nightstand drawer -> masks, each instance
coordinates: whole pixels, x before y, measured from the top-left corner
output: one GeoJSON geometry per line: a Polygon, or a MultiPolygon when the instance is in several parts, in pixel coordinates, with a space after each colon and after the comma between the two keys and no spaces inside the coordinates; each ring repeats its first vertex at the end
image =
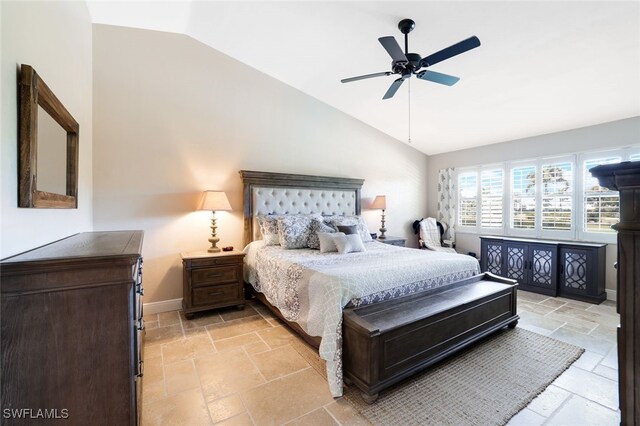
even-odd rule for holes
{"type": "Polygon", "coordinates": [[[228,283],[237,283],[239,280],[238,274],[239,268],[236,266],[227,266],[223,267],[196,269],[192,270],[192,284],[194,287],[198,286],[228,283]]]}
{"type": "Polygon", "coordinates": [[[387,238],[383,239],[378,239],[377,241],[390,245],[405,247],[406,240],[405,238],[388,236],[387,238]]]}
{"type": "Polygon", "coordinates": [[[205,305],[216,305],[241,299],[240,294],[242,287],[236,283],[232,284],[219,285],[195,288],[192,291],[192,302],[194,306],[205,305]]]}
{"type": "Polygon", "coordinates": [[[237,252],[232,252],[235,254],[229,255],[224,255],[220,257],[213,257],[205,258],[207,257],[192,259],[187,259],[186,262],[189,267],[195,266],[202,267],[214,267],[226,265],[237,265],[238,263],[242,264],[244,255],[243,253],[237,254],[237,252]]]}
{"type": "Polygon", "coordinates": [[[390,241],[386,242],[387,244],[397,246],[404,247],[405,245],[405,241],[403,240],[392,240],[394,241],[390,241]]]}

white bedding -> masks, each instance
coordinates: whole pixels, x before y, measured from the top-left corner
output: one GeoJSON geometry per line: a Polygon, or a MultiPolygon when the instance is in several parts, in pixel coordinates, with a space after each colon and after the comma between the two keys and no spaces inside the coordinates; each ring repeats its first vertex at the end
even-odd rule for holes
{"type": "Polygon", "coordinates": [[[326,361],[329,386],[332,394],[337,397],[342,395],[342,365],[341,354],[342,310],[346,305],[359,306],[406,295],[416,292],[449,284],[480,273],[478,261],[474,258],[464,255],[403,248],[374,241],[365,244],[366,251],[341,255],[337,253],[321,253],[317,250],[306,249],[286,250],[278,246],[265,246],[262,241],[256,241],[245,247],[245,281],[251,283],[256,290],[262,292],[272,305],[276,306],[287,320],[297,322],[308,335],[321,337],[320,356],[326,361]]]}

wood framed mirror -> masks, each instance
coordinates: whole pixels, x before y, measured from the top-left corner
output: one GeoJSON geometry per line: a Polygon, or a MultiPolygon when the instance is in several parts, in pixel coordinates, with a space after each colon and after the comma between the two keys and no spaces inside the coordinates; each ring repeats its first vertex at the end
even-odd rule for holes
{"type": "Polygon", "coordinates": [[[78,145],[79,125],[51,90],[31,66],[22,64],[19,81],[19,113],[18,206],[26,208],[77,208],[78,194],[78,145]]]}

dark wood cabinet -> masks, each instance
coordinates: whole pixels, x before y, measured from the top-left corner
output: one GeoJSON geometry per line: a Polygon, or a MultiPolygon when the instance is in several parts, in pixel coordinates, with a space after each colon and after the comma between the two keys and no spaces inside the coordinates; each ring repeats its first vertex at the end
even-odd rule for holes
{"type": "Polygon", "coordinates": [[[598,244],[525,239],[501,237],[481,237],[481,269],[498,275],[517,280],[520,289],[553,296],[560,296],[596,303],[606,300],[605,281],[605,244],[598,244]]]}
{"type": "Polygon", "coordinates": [[[640,161],[594,167],[591,171],[592,175],[598,179],[601,186],[620,191],[620,222],[613,227],[618,231],[617,294],[617,309],[620,315],[620,324],[617,331],[618,343],[619,398],[620,404],[621,424],[627,426],[640,426],[640,161]]]}
{"type": "MultiPolygon", "coordinates": [[[[116,231],[82,233],[3,260],[0,264],[2,363],[1,405],[3,409],[31,409],[31,415],[36,415],[38,409],[57,410],[51,413],[66,417],[69,424],[114,425],[139,424],[142,371],[142,340],[144,329],[142,317],[142,231],[116,231]]],[[[3,424],[29,424],[25,419],[3,418],[3,424]]]]}
{"type": "Polygon", "coordinates": [[[547,244],[521,240],[514,240],[496,237],[481,237],[482,241],[481,254],[481,264],[482,272],[486,271],[518,281],[520,289],[555,296],[557,295],[557,261],[555,261],[557,254],[557,248],[555,244],[547,244]]]}
{"type": "Polygon", "coordinates": [[[192,318],[195,312],[236,305],[240,309],[244,308],[245,304],[243,282],[243,265],[244,253],[237,251],[210,253],[203,251],[182,253],[183,267],[183,309],[187,318],[192,318]]]}

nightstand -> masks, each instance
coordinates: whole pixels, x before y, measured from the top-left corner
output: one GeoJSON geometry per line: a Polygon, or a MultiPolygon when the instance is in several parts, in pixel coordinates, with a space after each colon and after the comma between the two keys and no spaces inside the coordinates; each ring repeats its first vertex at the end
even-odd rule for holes
{"type": "Polygon", "coordinates": [[[406,239],[401,237],[388,236],[384,239],[379,239],[379,238],[375,241],[377,241],[387,244],[398,246],[405,247],[406,239]]]}
{"type": "Polygon", "coordinates": [[[183,264],[183,308],[186,318],[190,320],[195,312],[230,306],[237,306],[239,310],[244,308],[245,304],[243,284],[243,263],[244,253],[237,251],[210,253],[206,251],[181,253],[183,264]]]}

